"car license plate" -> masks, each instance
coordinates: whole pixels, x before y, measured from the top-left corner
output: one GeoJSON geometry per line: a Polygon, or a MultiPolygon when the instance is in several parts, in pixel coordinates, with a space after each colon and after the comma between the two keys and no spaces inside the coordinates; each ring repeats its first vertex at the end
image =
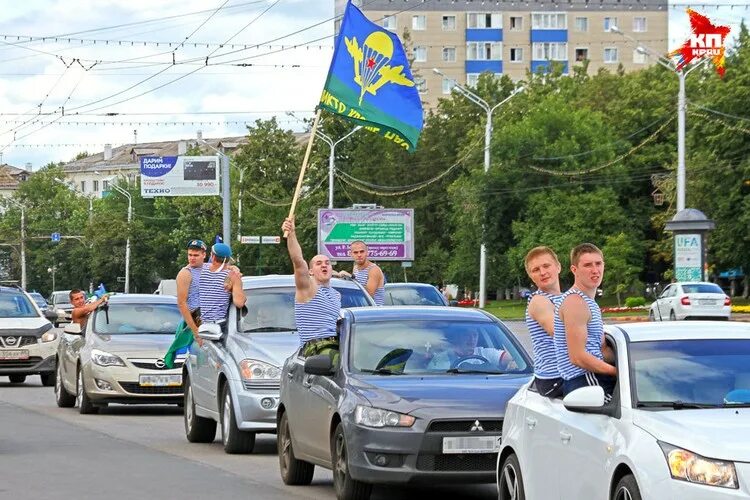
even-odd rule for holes
{"type": "Polygon", "coordinates": [[[28,350],[0,350],[0,359],[5,360],[25,360],[29,358],[29,354],[28,350]]]}
{"type": "Polygon", "coordinates": [[[490,436],[449,437],[443,437],[443,443],[442,450],[444,454],[457,454],[480,453],[494,453],[499,452],[501,444],[501,435],[492,435],[490,436]]]}
{"type": "Polygon", "coordinates": [[[182,383],[182,377],[181,373],[176,375],[139,375],[139,385],[143,387],[161,387],[180,386],[182,383]]]}
{"type": "Polygon", "coordinates": [[[715,305],[716,302],[714,300],[710,299],[702,299],[698,300],[698,303],[702,305],[715,305]]]}

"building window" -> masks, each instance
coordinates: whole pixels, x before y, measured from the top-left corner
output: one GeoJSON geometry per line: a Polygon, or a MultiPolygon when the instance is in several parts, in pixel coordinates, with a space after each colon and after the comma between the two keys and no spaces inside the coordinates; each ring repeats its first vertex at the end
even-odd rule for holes
{"type": "Polygon", "coordinates": [[[85,192],[86,190],[86,181],[82,181],[81,180],[80,185],[81,192],[85,192]]]}
{"type": "Polygon", "coordinates": [[[471,29],[498,29],[502,28],[502,17],[500,13],[467,13],[467,27],[471,29]]]}
{"type": "Polygon", "coordinates": [[[513,62],[522,62],[523,60],[523,49],[521,48],[510,48],[510,61],[513,62]]]}
{"type": "Polygon", "coordinates": [[[633,32],[646,32],[647,30],[647,26],[646,17],[635,17],[633,20],[633,32]]]}
{"type": "Polygon", "coordinates": [[[102,190],[104,191],[108,191],[109,189],[109,181],[107,180],[103,180],[102,183],[102,190]]]}
{"type": "Polygon", "coordinates": [[[647,54],[638,50],[639,49],[635,49],[633,52],[633,63],[638,64],[646,64],[647,60],[647,54]]]}
{"type": "Polygon", "coordinates": [[[474,87],[477,85],[479,77],[479,73],[467,73],[467,81],[466,79],[467,86],[474,87]]]}
{"type": "Polygon", "coordinates": [[[456,15],[443,15],[442,18],[442,31],[456,31],[456,15]]]}
{"type": "Polygon", "coordinates": [[[618,55],[617,48],[609,47],[604,48],[604,63],[618,63],[618,55]]]}
{"type": "Polygon", "coordinates": [[[523,17],[513,16],[510,19],[510,29],[514,31],[519,31],[523,30],[523,17]]]}
{"type": "Polygon", "coordinates": [[[443,78],[442,83],[442,93],[448,95],[446,94],[450,94],[454,85],[455,81],[449,78],[443,78]]]}
{"type": "Polygon", "coordinates": [[[576,48],[575,51],[575,61],[580,62],[586,60],[588,60],[588,48],[576,48]]]}
{"type": "Polygon", "coordinates": [[[549,43],[532,43],[533,59],[536,60],[542,60],[563,61],[567,61],[567,43],[555,42],[549,43]]]}
{"type": "Polygon", "coordinates": [[[575,31],[580,32],[588,32],[588,18],[586,17],[576,17],[575,20],[575,31]]]}
{"type": "Polygon", "coordinates": [[[562,13],[532,13],[532,29],[567,29],[566,14],[562,13]]]}
{"type": "Polygon", "coordinates": [[[415,62],[426,62],[427,60],[427,49],[426,47],[416,46],[418,47],[414,47],[413,51],[414,57],[415,62]]]}
{"type": "Polygon", "coordinates": [[[412,17],[412,30],[419,31],[426,30],[426,16],[422,15],[416,15],[412,17]]]}
{"type": "Polygon", "coordinates": [[[456,48],[454,47],[444,47],[442,53],[442,60],[445,62],[455,62],[456,60],[456,48]]]}
{"type": "Polygon", "coordinates": [[[417,89],[419,93],[426,93],[427,91],[426,81],[425,78],[421,77],[415,77],[415,82],[417,89]]]}
{"type": "Polygon", "coordinates": [[[397,29],[397,20],[396,15],[387,15],[383,17],[382,23],[383,27],[391,31],[396,31],[397,29]]]}
{"type": "Polygon", "coordinates": [[[466,60],[502,60],[502,42],[467,42],[467,53],[466,60]]]}
{"type": "Polygon", "coordinates": [[[605,17],[604,20],[604,31],[606,32],[610,32],[613,26],[614,27],[618,27],[618,22],[616,17],[605,17]]]}
{"type": "Polygon", "coordinates": [[[98,192],[99,190],[98,184],[98,180],[93,180],[93,190],[94,192],[98,192]]]}

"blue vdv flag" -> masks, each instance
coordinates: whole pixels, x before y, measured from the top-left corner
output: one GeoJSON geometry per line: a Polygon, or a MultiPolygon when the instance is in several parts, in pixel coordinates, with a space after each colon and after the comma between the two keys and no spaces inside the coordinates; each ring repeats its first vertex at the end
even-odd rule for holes
{"type": "Polygon", "coordinates": [[[380,134],[409,151],[414,151],[423,126],[423,112],[421,100],[401,42],[397,35],[372,22],[356,7],[349,0],[335,45],[333,57],[320,102],[320,107],[380,134]]]}
{"type": "Polygon", "coordinates": [[[107,292],[105,286],[101,282],[99,286],[94,292],[94,296],[98,297],[97,298],[97,299],[101,299],[107,292]]]}

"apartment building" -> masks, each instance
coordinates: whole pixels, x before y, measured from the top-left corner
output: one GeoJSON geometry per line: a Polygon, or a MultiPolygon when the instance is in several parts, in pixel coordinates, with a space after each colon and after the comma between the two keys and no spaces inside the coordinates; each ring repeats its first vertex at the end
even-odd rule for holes
{"type": "MultiPolygon", "coordinates": [[[[438,98],[450,94],[453,80],[469,86],[474,85],[482,72],[505,74],[516,80],[526,79],[528,73],[548,70],[552,62],[560,63],[565,73],[571,73],[573,67],[588,61],[588,74],[594,74],[602,67],[614,72],[621,64],[625,71],[638,70],[656,61],[636,48],[643,44],[660,55],[668,52],[668,5],[666,0],[559,0],[555,1],[415,0],[353,0],[368,18],[403,37],[406,30],[411,40],[406,48],[412,52],[413,61],[412,70],[427,108],[436,105],[438,98]],[[615,26],[638,43],[610,30],[615,26]],[[440,70],[445,76],[434,73],[433,68],[440,70]]],[[[346,1],[335,0],[336,14],[342,14],[346,1]]]]}

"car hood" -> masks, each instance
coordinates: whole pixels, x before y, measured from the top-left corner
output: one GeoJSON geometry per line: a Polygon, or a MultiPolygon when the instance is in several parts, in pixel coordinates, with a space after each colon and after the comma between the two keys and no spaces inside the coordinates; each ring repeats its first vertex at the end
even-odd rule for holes
{"type": "Polygon", "coordinates": [[[359,376],[350,380],[351,389],[367,400],[375,407],[393,410],[403,413],[424,412],[431,415],[436,409],[440,409],[441,416],[459,416],[468,414],[477,415],[483,414],[500,415],[504,413],[506,403],[529,378],[529,375],[514,375],[492,376],[466,374],[464,375],[408,376],[359,376]]]}
{"type": "Polygon", "coordinates": [[[637,410],[633,419],[633,423],[659,440],[711,458],[744,462],[750,462],[750,408],[722,408],[712,409],[653,411],[637,410]]]}
{"type": "Polygon", "coordinates": [[[51,323],[45,318],[34,316],[36,317],[22,318],[4,318],[0,319],[0,335],[29,335],[40,336],[52,327],[51,323]]]}
{"type": "Polygon", "coordinates": [[[131,334],[101,335],[95,334],[91,346],[108,352],[114,354],[128,356],[132,357],[140,355],[157,356],[161,357],[166,353],[174,338],[174,334],[131,334]]]}
{"type": "Polygon", "coordinates": [[[282,367],[286,359],[297,351],[299,347],[299,336],[295,333],[275,332],[273,333],[239,334],[234,336],[233,340],[241,352],[243,359],[256,359],[268,362],[278,367],[282,367]]]}

